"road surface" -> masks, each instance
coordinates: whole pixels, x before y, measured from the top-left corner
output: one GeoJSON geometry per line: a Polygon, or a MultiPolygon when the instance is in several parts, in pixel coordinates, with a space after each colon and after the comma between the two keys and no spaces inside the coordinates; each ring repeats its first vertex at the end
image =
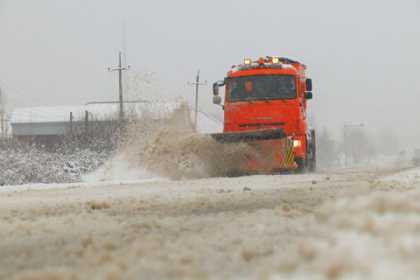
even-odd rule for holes
{"type": "Polygon", "coordinates": [[[414,173],[402,180],[400,175],[392,177],[397,171],[393,169],[346,170],[308,175],[283,175],[172,181],[164,181],[124,184],[77,184],[37,189],[0,188],[0,279],[394,279],[416,279],[420,270],[420,207],[419,176],[414,173]]]}

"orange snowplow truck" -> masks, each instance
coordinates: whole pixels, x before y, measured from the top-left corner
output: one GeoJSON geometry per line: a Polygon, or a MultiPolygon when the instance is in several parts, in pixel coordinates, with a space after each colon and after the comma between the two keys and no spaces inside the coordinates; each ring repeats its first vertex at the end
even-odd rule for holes
{"type": "Polygon", "coordinates": [[[274,173],[284,171],[294,171],[299,172],[314,171],[316,167],[316,152],[315,131],[309,128],[307,117],[307,100],[312,99],[312,80],[305,76],[306,66],[296,61],[281,57],[265,57],[257,60],[245,59],[242,64],[233,66],[224,80],[218,81],[213,84],[213,104],[221,105],[224,110],[224,132],[210,135],[218,141],[223,143],[246,142],[254,152],[247,154],[242,166],[238,167],[238,172],[245,173],[274,173]],[[222,105],[222,98],[219,94],[219,88],[225,86],[224,97],[224,104],[222,105]]]}

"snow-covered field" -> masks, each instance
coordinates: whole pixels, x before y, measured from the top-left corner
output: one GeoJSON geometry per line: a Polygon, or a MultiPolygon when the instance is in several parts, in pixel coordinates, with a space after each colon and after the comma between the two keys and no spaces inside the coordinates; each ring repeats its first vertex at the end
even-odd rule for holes
{"type": "Polygon", "coordinates": [[[111,155],[111,151],[95,151],[91,149],[82,149],[71,152],[64,153],[58,152],[49,152],[33,146],[26,146],[22,147],[19,146],[11,148],[5,149],[0,148],[0,186],[11,185],[19,185],[35,183],[45,184],[54,183],[63,183],[80,182],[83,175],[92,172],[108,160],[111,155]]]}
{"type": "Polygon", "coordinates": [[[0,193],[0,279],[9,279],[398,279],[417,279],[420,259],[420,212],[419,169],[401,173],[396,169],[362,169],[303,175],[282,175],[171,181],[154,179],[142,182],[88,183],[42,187],[28,186],[22,192],[7,186],[0,193]]]}

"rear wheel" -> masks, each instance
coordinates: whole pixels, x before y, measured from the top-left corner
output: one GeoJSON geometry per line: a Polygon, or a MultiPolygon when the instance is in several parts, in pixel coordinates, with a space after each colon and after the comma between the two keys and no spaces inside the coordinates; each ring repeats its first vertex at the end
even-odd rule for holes
{"type": "Polygon", "coordinates": [[[297,165],[297,167],[295,171],[296,173],[301,174],[305,173],[307,168],[306,164],[305,159],[301,158],[295,158],[295,161],[297,165]]]}
{"type": "Polygon", "coordinates": [[[307,154],[308,162],[308,170],[311,172],[315,172],[316,170],[316,139],[315,130],[311,130],[310,132],[311,134],[311,138],[308,144],[307,154]]]}

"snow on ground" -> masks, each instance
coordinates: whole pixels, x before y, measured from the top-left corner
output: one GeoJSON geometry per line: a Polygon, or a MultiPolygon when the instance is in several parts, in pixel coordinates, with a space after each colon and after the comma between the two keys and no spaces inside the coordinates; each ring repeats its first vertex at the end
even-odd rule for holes
{"type": "Polygon", "coordinates": [[[390,188],[395,182],[383,182],[379,177],[386,172],[359,169],[348,172],[300,175],[254,176],[234,178],[211,178],[196,180],[154,181],[132,184],[85,183],[62,189],[29,190],[22,192],[0,192],[0,268],[0,278],[9,279],[136,279],[140,277],[148,279],[383,279],[416,279],[420,271],[420,231],[419,183],[398,182],[399,189],[390,188]]]}
{"type": "Polygon", "coordinates": [[[420,197],[420,188],[404,192],[379,192],[380,188],[376,188],[375,192],[354,198],[345,197],[333,202],[326,203],[315,212],[312,227],[326,235],[322,237],[316,236],[307,237],[295,254],[298,255],[293,272],[286,271],[278,274],[289,279],[303,279],[309,275],[314,279],[416,279],[419,272],[420,250],[419,230],[420,226],[420,208],[418,204],[420,197]]]}
{"type": "Polygon", "coordinates": [[[91,173],[82,176],[82,181],[87,183],[98,182],[121,182],[152,179],[162,179],[162,178],[149,172],[148,172],[139,166],[130,164],[126,157],[124,157],[124,154],[118,154],[112,158],[103,165],[96,170],[91,173]]]}
{"type": "Polygon", "coordinates": [[[92,173],[93,174],[86,175],[87,179],[83,182],[71,183],[46,183],[48,184],[39,183],[16,185],[6,185],[0,187],[0,193],[12,193],[19,192],[36,191],[49,190],[62,189],[83,188],[102,187],[112,185],[129,185],[149,183],[164,182],[170,181],[167,179],[155,176],[146,177],[146,176],[142,179],[136,176],[131,179],[126,177],[121,177],[122,179],[113,178],[109,180],[103,180],[103,177],[95,178],[90,177],[96,174],[92,173]]]}
{"type": "Polygon", "coordinates": [[[419,183],[420,181],[420,168],[413,168],[393,175],[382,178],[383,181],[393,182],[414,183],[419,183]]]}

